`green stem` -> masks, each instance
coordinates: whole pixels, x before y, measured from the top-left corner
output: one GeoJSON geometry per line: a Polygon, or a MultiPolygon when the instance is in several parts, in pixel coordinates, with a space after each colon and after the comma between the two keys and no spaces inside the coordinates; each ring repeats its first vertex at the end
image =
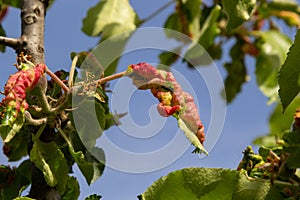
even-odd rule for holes
{"type": "Polygon", "coordinates": [[[61,128],[57,127],[58,132],[59,132],[68,145],[70,149],[71,148],[74,152],[74,150],[70,141],[64,132],[61,128]]]}
{"type": "Polygon", "coordinates": [[[33,140],[35,140],[39,138],[43,132],[46,126],[46,123],[42,124],[39,128],[39,129],[36,134],[33,138],[33,140]]]}

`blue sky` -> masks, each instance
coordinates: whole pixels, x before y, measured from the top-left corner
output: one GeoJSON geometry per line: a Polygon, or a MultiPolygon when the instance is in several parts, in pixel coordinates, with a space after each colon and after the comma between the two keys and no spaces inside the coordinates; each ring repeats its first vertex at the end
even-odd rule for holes
{"type": "MultiPolygon", "coordinates": [[[[237,96],[233,103],[227,106],[226,118],[223,130],[215,146],[210,152],[209,156],[201,159],[196,155],[191,153],[192,147],[187,150],[178,160],[162,169],[152,172],[135,174],[122,172],[107,167],[102,177],[89,187],[76,167],[74,167],[75,174],[80,182],[81,192],[80,200],[90,194],[97,193],[102,195],[104,200],[129,200],[134,199],[156,180],[172,171],[188,167],[236,168],[242,156],[242,151],[258,136],[268,133],[268,118],[274,105],[268,106],[267,99],[258,89],[254,76],[255,64],[253,59],[247,57],[248,72],[251,78],[249,82],[243,85],[242,93],[237,96]]],[[[54,71],[61,68],[68,70],[71,63],[70,52],[87,50],[97,44],[98,38],[88,37],[81,32],[81,22],[89,8],[97,3],[97,0],[84,1],[76,0],[56,0],[52,8],[48,11],[46,20],[45,37],[46,63],[48,67],[54,71]]],[[[176,120],[170,118],[166,120],[166,125],[158,136],[145,141],[124,134],[119,127],[114,127],[104,133],[114,143],[129,151],[140,152],[158,148],[171,140],[177,130],[176,120]]],[[[211,105],[208,92],[203,79],[195,74],[195,70],[187,69],[184,64],[177,63],[175,67],[190,83],[199,103],[201,118],[206,127],[209,126],[211,105]]],[[[133,120],[142,127],[151,122],[148,113],[149,107],[157,104],[156,100],[151,96],[150,92],[140,91],[134,93],[129,103],[129,110],[133,120]]],[[[125,55],[121,60],[119,71],[123,70],[130,64],[145,61],[158,64],[157,51],[153,50],[142,50],[125,55]]],[[[13,65],[15,61],[14,50],[8,49],[5,54],[0,54],[1,66],[0,87],[3,87],[9,75],[15,71],[13,65]]],[[[131,3],[142,19],[167,2],[166,0],[139,1],[135,0],[131,3]]],[[[19,11],[12,8],[4,22],[4,26],[8,36],[13,37],[20,37],[20,26],[19,11]]],[[[170,7],[150,21],[144,24],[145,27],[162,27],[166,17],[173,11],[174,5],[170,7]]],[[[221,64],[230,58],[225,57],[222,61],[215,62],[222,76],[226,75],[221,64]]],[[[7,158],[0,154],[0,160],[3,165],[7,163],[7,158]]],[[[111,85],[112,90],[118,82],[114,81],[111,85]]],[[[124,84],[129,84],[128,80],[124,80],[124,84]]],[[[124,159],[124,165],[128,164],[124,159]]],[[[11,166],[18,163],[10,163],[11,166]]],[[[162,158],[158,157],[157,162],[162,158]]]]}

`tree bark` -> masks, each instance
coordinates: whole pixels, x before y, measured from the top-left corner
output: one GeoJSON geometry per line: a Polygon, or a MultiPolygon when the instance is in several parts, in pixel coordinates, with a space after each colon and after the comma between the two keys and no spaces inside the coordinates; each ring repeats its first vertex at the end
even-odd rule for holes
{"type": "MultiPolygon", "coordinates": [[[[31,55],[31,60],[34,64],[45,63],[44,44],[44,25],[46,8],[47,0],[21,0],[21,33],[22,33],[21,37],[22,44],[20,48],[15,50],[18,54],[22,52],[26,55],[31,55]]],[[[28,196],[35,199],[40,200],[60,200],[61,198],[57,188],[48,186],[45,181],[43,173],[32,163],[32,167],[31,188],[28,196]]],[[[40,78],[37,89],[41,92],[45,92],[47,82],[45,74],[44,76],[40,78]]],[[[31,149],[29,143],[29,152],[31,149]]]]}

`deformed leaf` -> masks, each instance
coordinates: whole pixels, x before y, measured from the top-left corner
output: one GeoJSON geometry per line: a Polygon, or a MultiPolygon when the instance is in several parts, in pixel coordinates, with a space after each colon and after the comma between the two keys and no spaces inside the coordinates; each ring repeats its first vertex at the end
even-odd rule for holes
{"type": "Polygon", "coordinates": [[[93,7],[88,11],[87,15],[83,21],[82,31],[88,35],[93,36],[97,36],[109,27],[113,26],[119,30],[113,32],[115,34],[124,31],[133,30],[136,28],[136,24],[138,20],[137,16],[135,12],[131,6],[128,0],[101,0],[97,5],[93,7]]]}
{"type": "Polygon", "coordinates": [[[65,160],[64,155],[58,147],[54,142],[47,143],[41,142],[38,138],[34,138],[33,140],[34,142],[33,147],[30,153],[30,159],[35,165],[38,168],[43,172],[45,180],[46,181],[48,185],[52,187],[57,186],[60,193],[60,194],[64,193],[68,178],[68,168],[66,158],[65,160]]]}
{"type": "Polygon", "coordinates": [[[251,15],[253,10],[256,3],[256,0],[223,0],[221,1],[222,3],[223,9],[226,14],[228,19],[227,30],[229,32],[234,29],[241,25],[241,24],[249,19],[251,15]]]}
{"type": "Polygon", "coordinates": [[[202,144],[200,142],[196,135],[191,131],[183,120],[179,118],[178,121],[178,125],[183,131],[190,142],[194,145],[196,149],[195,152],[204,153],[207,155],[208,155],[208,153],[204,148],[202,144]]]}
{"type": "Polygon", "coordinates": [[[279,73],[279,94],[281,101],[282,107],[284,112],[286,109],[298,93],[299,93],[300,89],[300,81],[299,83],[300,77],[300,68],[299,64],[300,52],[299,45],[300,47],[300,30],[298,30],[297,35],[296,33],[294,44],[290,47],[287,58],[286,59],[279,73]]]}

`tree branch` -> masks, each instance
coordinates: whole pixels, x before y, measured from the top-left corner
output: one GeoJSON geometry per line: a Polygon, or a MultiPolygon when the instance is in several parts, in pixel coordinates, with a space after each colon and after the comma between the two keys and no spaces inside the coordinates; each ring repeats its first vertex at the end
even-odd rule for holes
{"type": "Polygon", "coordinates": [[[18,49],[22,46],[23,42],[23,40],[15,38],[11,38],[3,36],[0,36],[0,44],[10,47],[14,49],[18,49]]]}

